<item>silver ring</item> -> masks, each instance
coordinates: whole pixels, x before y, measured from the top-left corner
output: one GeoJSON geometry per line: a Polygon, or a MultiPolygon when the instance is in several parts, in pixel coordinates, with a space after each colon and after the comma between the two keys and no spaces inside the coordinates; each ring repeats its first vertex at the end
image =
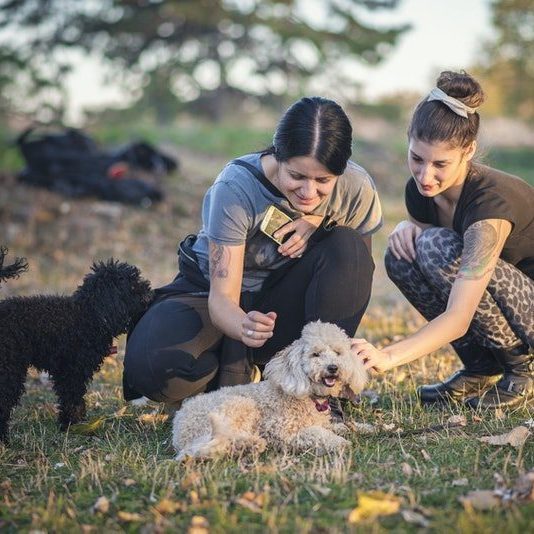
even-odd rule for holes
{"type": "Polygon", "coordinates": [[[254,331],[249,329],[249,331],[248,329],[245,333],[245,335],[248,337],[252,337],[254,333],[254,331]]]}

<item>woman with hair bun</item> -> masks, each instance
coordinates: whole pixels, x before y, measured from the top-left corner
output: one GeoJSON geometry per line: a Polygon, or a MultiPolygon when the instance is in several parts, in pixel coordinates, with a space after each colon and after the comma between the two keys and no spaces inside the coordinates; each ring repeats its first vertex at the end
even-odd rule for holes
{"type": "Polygon", "coordinates": [[[409,219],[398,224],[390,236],[385,262],[388,275],[406,297],[429,322],[417,332],[379,351],[365,340],[355,340],[354,349],[366,362],[366,366],[381,372],[414,360],[450,342],[465,367],[443,382],[418,387],[418,397],[426,404],[455,401],[464,402],[473,408],[517,407],[533,394],[534,300],[534,188],[519,178],[474,162],[479,124],[478,108],[485,98],[479,83],[468,74],[447,71],[440,74],[436,86],[416,108],[408,130],[408,165],[412,175],[406,186],[405,198],[409,219]]]}
{"type": "Polygon", "coordinates": [[[244,156],[227,164],[205,195],[202,212],[202,228],[197,236],[189,236],[179,247],[180,272],[172,283],[156,291],[155,301],[130,333],[125,354],[124,391],[127,401],[143,395],[176,407],[186,398],[206,390],[250,381],[254,365],[265,363],[278,351],[299,337],[304,324],[318,319],[336,324],[353,336],[369,301],[374,265],[370,254],[371,236],[382,224],[381,208],[373,181],[365,170],[349,159],[352,151],[352,127],[346,114],[336,102],[318,97],[300,99],[288,109],[279,122],[270,149],[244,156]],[[276,214],[265,227],[271,213],[276,214]]]}

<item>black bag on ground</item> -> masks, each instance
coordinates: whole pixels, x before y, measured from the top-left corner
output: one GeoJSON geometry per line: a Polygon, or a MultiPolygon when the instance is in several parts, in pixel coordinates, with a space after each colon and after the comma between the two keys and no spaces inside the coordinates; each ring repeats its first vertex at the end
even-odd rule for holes
{"type": "Polygon", "coordinates": [[[139,205],[146,205],[163,200],[163,193],[160,188],[153,184],[137,178],[127,177],[131,170],[140,169],[157,174],[167,173],[177,168],[177,162],[145,142],[133,143],[113,152],[100,150],[94,141],[81,131],[70,128],[55,134],[32,135],[34,129],[30,128],[19,136],[16,142],[26,163],[26,167],[18,176],[21,181],[28,184],[47,188],[70,197],[78,197],[93,196],[101,199],[139,205]]]}

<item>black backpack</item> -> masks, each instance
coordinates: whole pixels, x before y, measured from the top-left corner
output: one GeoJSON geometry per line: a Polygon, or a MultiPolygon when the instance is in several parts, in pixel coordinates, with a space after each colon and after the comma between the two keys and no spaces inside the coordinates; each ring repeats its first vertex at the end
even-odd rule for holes
{"type": "Polygon", "coordinates": [[[128,177],[128,173],[133,169],[140,169],[158,174],[169,173],[177,168],[176,161],[144,142],[133,143],[113,152],[101,150],[93,140],[80,130],[68,128],[58,133],[35,134],[34,128],[29,128],[19,136],[16,142],[27,165],[18,177],[21,181],[31,185],[44,187],[69,197],[82,197],[91,196],[106,200],[146,206],[163,199],[163,192],[155,185],[137,178],[128,177]]]}

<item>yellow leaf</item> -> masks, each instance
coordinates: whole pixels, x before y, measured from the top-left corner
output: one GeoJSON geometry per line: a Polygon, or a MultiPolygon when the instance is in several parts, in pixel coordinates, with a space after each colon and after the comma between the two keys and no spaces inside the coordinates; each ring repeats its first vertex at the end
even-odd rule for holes
{"type": "Polygon", "coordinates": [[[71,425],[69,431],[74,434],[89,435],[93,434],[102,427],[107,417],[100,417],[90,421],[87,423],[82,423],[71,425]]]}
{"type": "Polygon", "coordinates": [[[188,529],[188,534],[209,534],[209,522],[205,517],[201,516],[193,516],[190,525],[188,529]]]}
{"type": "Polygon", "coordinates": [[[114,415],[116,417],[121,417],[125,415],[127,411],[128,407],[128,405],[125,405],[115,412],[114,415]]]}
{"type": "Polygon", "coordinates": [[[355,523],[380,516],[391,515],[399,512],[400,506],[400,500],[393,496],[382,492],[374,491],[376,492],[362,493],[358,494],[358,506],[349,513],[348,520],[349,523],[355,523]]]}
{"type": "Polygon", "coordinates": [[[168,414],[153,412],[154,413],[142,414],[137,418],[139,422],[146,424],[154,424],[164,422],[169,418],[168,414]]]}
{"type": "Polygon", "coordinates": [[[183,478],[180,485],[182,489],[187,489],[193,486],[197,486],[201,482],[202,478],[201,474],[195,471],[191,471],[184,479],[183,478]]]}
{"type": "Polygon", "coordinates": [[[189,493],[189,496],[192,504],[195,505],[199,503],[200,501],[200,499],[197,491],[193,490],[192,489],[189,493]]]}
{"type": "Polygon", "coordinates": [[[164,498],[155,505],[154,509],[158,512],[163,515],[168,514],[173,514],[182,509],[181,503],[164,498]]]}
{"type": "Polygon", "coordinates": [[[136,513],[133,513],[125,511],[118,511],[117,516],[120,521],[127,522],[139,522],[143,520],[143,518],[140,514],[136,513]]]}

